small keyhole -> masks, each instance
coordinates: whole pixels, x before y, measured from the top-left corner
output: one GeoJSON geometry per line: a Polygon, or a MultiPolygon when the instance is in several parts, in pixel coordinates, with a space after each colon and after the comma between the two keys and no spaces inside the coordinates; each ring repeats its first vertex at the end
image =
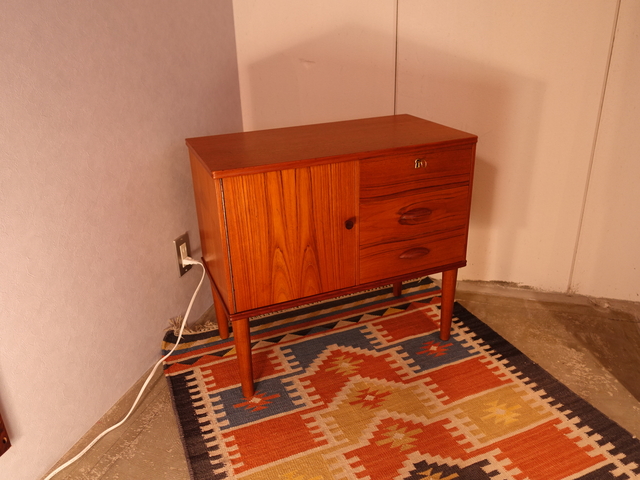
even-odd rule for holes
{"type": "Polygon", "coordinates": [[[353,219],[349,219],[345,221],[345,225],[346,229],[350,230],[351,229],[354,227],[354,221],[353,219]]]}
{"type": "Polygon", "coordinates": [[[414,162],[414,168],[423,168],[427,166],[427,161],[423,158],[416,158],[414,162]]]}

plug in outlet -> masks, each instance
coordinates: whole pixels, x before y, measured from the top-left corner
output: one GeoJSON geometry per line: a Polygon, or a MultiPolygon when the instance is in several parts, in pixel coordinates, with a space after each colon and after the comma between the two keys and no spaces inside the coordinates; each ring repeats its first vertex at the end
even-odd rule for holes
{"type": "Polygon", "coordinates": [[[191,256],[191,252],[188,234],[186,231],[185,233],[174,240],[180,276],[182,276],[191,269],[193,265],[186,265],[183,263],[183,259],[191,256]]]}

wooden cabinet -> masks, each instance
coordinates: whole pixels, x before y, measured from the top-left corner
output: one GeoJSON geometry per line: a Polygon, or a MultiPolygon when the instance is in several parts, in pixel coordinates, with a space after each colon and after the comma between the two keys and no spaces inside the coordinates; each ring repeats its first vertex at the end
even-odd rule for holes
{"type": "Polygon", "coordinates": [[[466,249],[476,136],[408,115],[393,116],[188,139],[203,256],[210,277],[222,338],[228,337],[228,320],[232,320],[244,395],[250,397],[253,393],[248,317],[392,282],[399,296],[402,280],[443,271],[441,338],[448,339],[457,270],[466,264],[466,249]]]}

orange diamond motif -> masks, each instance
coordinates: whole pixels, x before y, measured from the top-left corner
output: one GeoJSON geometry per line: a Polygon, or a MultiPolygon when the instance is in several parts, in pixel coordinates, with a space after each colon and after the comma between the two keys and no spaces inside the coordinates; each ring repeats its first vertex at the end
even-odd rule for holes
{"type": "Polygon", "coordinates": [[[258,411],[263,410],[269,406],[272,402],[268,401],[281,396],[279,394],[275,394],[270,396],[266,396],[266,393],[256,393],[252,398],[248,399],[245,398],[245,401],[234,405],[234,408],[244,408],[255,412],[258,411]]]}
{"type": "Polygon", "coordinates": [[[425,354],[430,356],[434,356],[438,357],[447,354],[448,347],[452,346],[452,343],[443,344],[442,342],[431,341],[424,343],[422,349],[417,354],[425,354]]]}

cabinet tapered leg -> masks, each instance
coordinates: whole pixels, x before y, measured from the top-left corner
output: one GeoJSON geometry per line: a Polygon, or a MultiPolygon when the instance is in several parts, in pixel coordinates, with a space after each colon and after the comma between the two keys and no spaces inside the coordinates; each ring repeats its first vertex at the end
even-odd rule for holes
{"type": "Polygon", "coordinates": [[[458,270],[456,268],[452,270],[444,271],[442,278],[441,315],[440,336],[441,340],[448,340],[450,336],[450,332],[452,319],[453,306],[455,297],[457,274],[458,270]]]}
{"type": "Polygon", "coordinates": [[[251,398],[254,394],[253,373],[251,351],[251,346],[249,322],[249,318],[242,318],[244,319],[234,320],[233,326],[234,332],[234,340],[238,362],[242,392],[245,398],[251,398]]]}
{"type": "Polygon", "coordinates": [[[393,292],[394,296],[399,297],[402,295],[402,282],[400,281],[393,284],[393,292]]]}
{"type": "Polygon", "coordinates": [[[214,304],[219,331],[219,334],[222,339],[227,339],[229,336],[229,323],[225,308],[224,307],[221,300],[214,293],[214,304]]]}

